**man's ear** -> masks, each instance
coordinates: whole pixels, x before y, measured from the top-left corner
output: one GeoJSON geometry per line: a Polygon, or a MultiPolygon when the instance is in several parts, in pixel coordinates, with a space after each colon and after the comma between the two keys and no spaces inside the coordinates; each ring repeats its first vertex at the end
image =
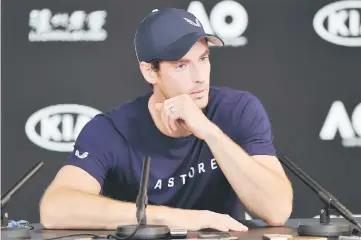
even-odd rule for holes
{"type": "Polygon", "coordinates": [[[144,61],[139,63],[139,66],[143,76],[147,82],[153,85],[157,83],[158,77],[158,76],[157,72],[155,72],[150,63],[144,62],[144,61]]]}

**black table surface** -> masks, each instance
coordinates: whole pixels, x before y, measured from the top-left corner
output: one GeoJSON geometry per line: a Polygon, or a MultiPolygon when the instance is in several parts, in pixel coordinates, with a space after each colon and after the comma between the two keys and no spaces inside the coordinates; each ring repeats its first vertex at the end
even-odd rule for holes
{"type": "MultiPolygon", "coordinates": [[[[263,234],[289,234],[297,237],[297,226],[300,224],[318,223],[319,219],[312,218],[308,219],[289,219],[283,227],[270,227],[261,220],[248,220],[240,221],[244,224],[250,228],[247,232],[231,232],[231,235],[239,238],[237,239],[252,239],[250,240],[262,239],[263,234]]],[[[35,228],[32,230],[30,232],[31,239],[47,239],[69,235],[74,234],[78,234],[82,233],[89,234],[89,233],[105,237],[102,239],[106,239],[107,234],[113,234],[115,230],[111,231],[97,230],[56,230],[44,229],[41,224],[32,224],[35,228]]],[[[342,218],[332,218],[330,223],[344,223],[349,224],[349,222],[342,218]]],[[[90,236],[82,236],[65,237],[60,239],[91,239],[90,236]]],[[[198,232],[188,232],[187,239],[196,239],[198,232]]],[[[6,231],[2,231],[2,239],[9,239],[6,231]]],[[[358,218],[358,221],[361,221],[361,218],[358,218]]]]}

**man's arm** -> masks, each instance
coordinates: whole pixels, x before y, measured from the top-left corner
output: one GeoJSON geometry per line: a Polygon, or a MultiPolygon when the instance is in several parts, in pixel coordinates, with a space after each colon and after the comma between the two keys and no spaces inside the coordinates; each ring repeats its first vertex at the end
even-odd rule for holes
{"type": "MultiPolygon", "coordinates": [[[[92,119],[89,123],[84,126],[75,143],[73,152],[43,195],[40,204],[40,214],[41,222],[45,228],[58,229],[114,229],[120,225],[137,224],[135,203],[124,202],[104,197],[100,195],[102,186],[109,170],[120,167],[117,161],[117,156],[127,160],[127,144],[122,137],[115,132],[107,120],[100,116],[92,119]],[[83,157],[80,157],[80,152],[83,157]]],[[[187,210],[171,208],[164,206],[156,206],[148,205],[146,211],[148,224],[157,224],[166,225],[172,228],[180,228],[190,230],[198,230],[202,228],[213,228],[222,231],[234,230],[239,231],[248,229],[228,216],[207,211],[187,210]]],[[[119,191],[124,191],[121,186],[119,186],[119,191]]]]}
{"type": "Polygon", "coordinates": [[[276,226],[283,225],[290,215],[292,211],[293,194],[291,185],[284,172],[277,158],[273,156],[258,155],[250,157],[239,145],[234,142],[216,126],[214,125],[205,136],[205,140],[226,177],[237,195],[249,210],[266,221],[269,225],[276,226]]]}
{"type": "MultiPolygon", "coordinates": [[[[135,203],[122,202],[104,197],[99,195],[100,189],[100,185],[96,179],[80,168],[73,166],[64,166],[59,172],[43,196],[40,203],[40,214],[41,222],[45,228],[50,229],[114,229],[120,225],[137,224],[135,203]]],[[[207,211],[187,210],[171,208],[164,206],[154,206],[148,205],[146,210],[147,218],[147,224],[156,224],[165,225],[171,228],[180,228],[190,230],[198,230],[204,228],[213,228],[222,231],[242,231],[247,230],[247,228],[228,216],[207,211]]]]}
{"type": "MultiPolygon", "coordinates": [[[[100,189],[100,185],[96,180],[83,170],[77,167],[71,166],[64,166],[59,172],[54,180],[46,191],[41,200],[40,205],[40,213],[41,223],[47,228],[65,228],[72,229],[76,228],[93,229],[115,229],[117,225],[126,224],[136,224],[136,209],[134,203],[122,202],[107,198],[99,195],[100,189]]],[[[147,221],[154,223],[158,222],[157,215],[152,213],[154,207],[150,207],[146,210],[149,212],[147,221]]],[[[156,207],[158,211],[162,211],[162,207],[156,207]]]]}
{"type": "Polygon", "coordinates": [[[237,195],[250,211],[257,215],[264,220],[270,225],[274,226],[283,225],[290,215],[292,211],[293,192],[291,185],[286,176],[277,158],[270,156],[259,156],[262,154],[273,153],[273,149],[270,139],[270,129],[268,119],[263,108],[255,97],[250,99],[245,106],[240,105],[239,110],[235,109],[234,119],[245,120],[236,124],[233,131],[237,131],[247,139],[245,146],[248,150],[247,152],[234,142],[204,115],[189,95],[184,94],[156,104],[156,109],[164,114],[164,124],[170,132],[177,130],[174,123],[176,120],[179,125],[207,143],[215,158],[237,195]],[[251,157],[246,153],[249,152],[253,155],[261,154],[251,157]],[[239,114],[247,114],[243,119],[239,114]]]}

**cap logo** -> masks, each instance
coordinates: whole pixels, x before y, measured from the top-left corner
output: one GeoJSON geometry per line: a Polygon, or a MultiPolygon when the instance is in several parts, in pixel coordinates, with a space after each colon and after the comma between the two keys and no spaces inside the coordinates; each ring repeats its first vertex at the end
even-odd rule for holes
{"type": "Polygon", "coordinates": [[[191,20],[187,18],[183,18],[185,21],[192,25],[197,27],[201,27],[201,25],[198,19],[196,17],[196,20],[195,18],[196,22],[194,22],[191,20]]]}

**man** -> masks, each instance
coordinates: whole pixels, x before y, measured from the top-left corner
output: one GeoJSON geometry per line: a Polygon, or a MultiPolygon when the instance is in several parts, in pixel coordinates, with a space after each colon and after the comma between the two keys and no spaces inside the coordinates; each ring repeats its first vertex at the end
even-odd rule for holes
{"type": "Polygon", "coordinates": [[[198,19],[190,13],[180,9],[168,8],[150,13],[141,23],[136,34],[134,44],[141,71],[146,81],[153,86],[153,91],[132,101],[124,103],[114,110],[96,116],[84,127],[78,137],[73,152],[65,165],[60,170],[42,198],[40,209],[41,221],[46,228],[96,228],[113,229],[120,225],[136,223],[136,210],[134,202],[138,193],[144,157],[151,156],[151,162],[148,195],[147,220],[149,224],[162,224],[170,227],[191,230],[211,228],[223,231],[244,231],[248,228],[234,219],[241,220],[245,205],[249,211],[273,226],[283,225],[292,212],[292,191],[291,186],[277,158],[272,142],[271,126],[266,113],[258,99],[249,92],[210,87],[210,65],[208,44],[223,45],[222,41],[216,37],[206,34],[198,19]]]}

